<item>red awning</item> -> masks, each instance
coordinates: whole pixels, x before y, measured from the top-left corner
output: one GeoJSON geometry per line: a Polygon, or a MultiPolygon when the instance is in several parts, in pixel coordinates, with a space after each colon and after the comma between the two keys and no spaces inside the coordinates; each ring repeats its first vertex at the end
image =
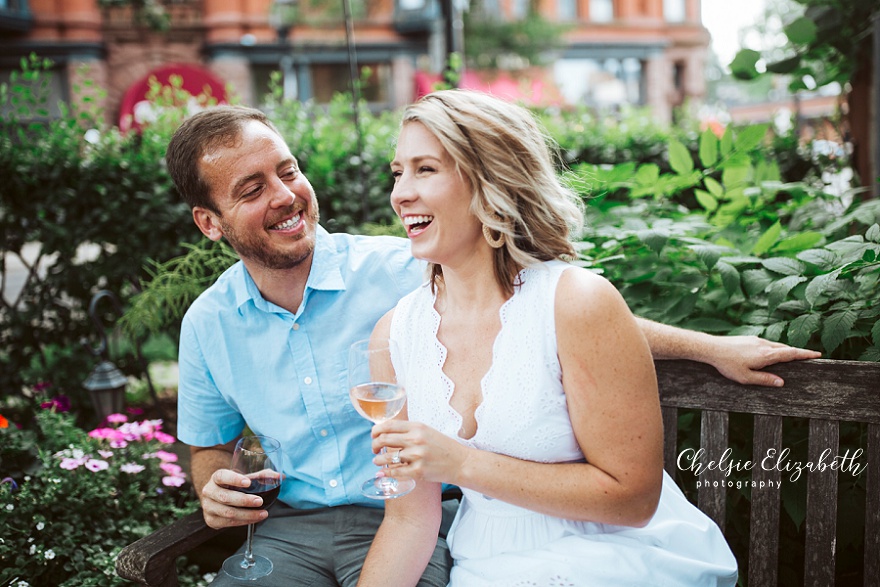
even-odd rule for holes
{"type": "Polygon", "coordinates": [[[170,64],[154,70],[130,86],[123,96],[120,106],[119,123],[120,130],[125,132],[131,129],[138,129],[144,124],[154,120],[157,113],[154,106],[147,98],[150,88],[150,79],[155,78],[156,82],[164,86],[172,87],[171,76],[179,76],[182,81],[181,88],[195,98],[191,103],[184,105],[194,110],[204,106],[209,97],[216,99],[219,104],[227,103],[225,83],[210,71],[198,65],[190,64],[170,64]]]}

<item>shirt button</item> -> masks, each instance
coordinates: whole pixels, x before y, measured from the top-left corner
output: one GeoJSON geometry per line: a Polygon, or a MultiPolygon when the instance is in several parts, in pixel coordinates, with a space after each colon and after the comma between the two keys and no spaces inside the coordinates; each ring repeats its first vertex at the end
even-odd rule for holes
{"type": "Polygon", "coordinates": [[[306,385],[310,385],[312,382],[312,378],[310,377],[305,377],[304,380],[303,380],[306,385]]]}
{"type": "Polygon", "coordinates": [[[320,429],[320,434],[322,437],[326,437],[328,435],[328,431],[326,429],[322,429],[321,431],[320,429]]]}
{"type": "Polygon", "coordinates": [[[330,487],[333,488],[337,487],[338,483],[335,479],[331,480],[329,482],[330,487]]]}
{"type": "Polygon", "coordinates": [[[298,323],[294,323],[292,327],[293,331],[294,329],[295,331],[299,329],[299,325],[298,323]]]}

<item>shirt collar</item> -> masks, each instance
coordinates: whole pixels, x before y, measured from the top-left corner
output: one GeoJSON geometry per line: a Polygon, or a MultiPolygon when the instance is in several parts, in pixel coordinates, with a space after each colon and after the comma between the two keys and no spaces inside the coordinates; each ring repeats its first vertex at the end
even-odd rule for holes
{"type": "MultiPolygon", "coordinates": [[[[327,231],[321,226],[317,224],[313,258],[305,290],[325,290],[330,291],[346,289],[340,268],[340,260],[341,254],[338,250],[335,241],[327,231]]],[[[252,301],[256,307],[265,311],[277,311],[277,307],[264,299],[243,263],[239,262],[237,269],[243,273],[243,281],[235,280],[239,284],[235,289],[236,304],[240,311],[245,304],[252,301]]]]}

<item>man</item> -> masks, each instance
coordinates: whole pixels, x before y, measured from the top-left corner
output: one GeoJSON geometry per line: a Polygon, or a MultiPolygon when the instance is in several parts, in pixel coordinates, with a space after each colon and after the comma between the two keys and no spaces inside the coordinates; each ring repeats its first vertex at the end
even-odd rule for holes
{"type": "MultiPolygon", "coordinates": [[[[381,504],[360,496],[359,483],[377,470],[370,460],[370,423],[356,413],[347,396],[346,357],[351,342],[368,337],[377,320],[423,280],[422,268],[410,255],[405,239],[329,234],[318,225],[318,208],[314,192],[282,137],[261,111],[239,107],[215,107],[184,121],[170,142],[165,160],[177,188],[192,208],[195,225],[213,241],[224,237],[242,258],[193,303],[184,319],[181,331],[178,436],[191,447],[193,479],[208,526],[219,528],[267,520],[257,528],[254,550],[272,560],[276,568],[260,585],[353,586],[383,515],[381,504]],[[248,485],[246,478],[228,469],[233,446],[246,426],[254,433],[278,438],[285,452],[285,482],[269,517],[260,498],[230,489],[248,485]]],[[[748,337],[715,337],[644,321],[639,322],[656,358],[680,357],[708,362],[736,381],[769,385],[782,383],[778,376],[752,371],[779,361],[812,358],[818,354],[748,337]]],[[[419,585],[445,586],[450,562],[444,539],[438,536],[437,547],[419,585]]],[[[215,584],[233,584],[221,572],[215,584]]]]}

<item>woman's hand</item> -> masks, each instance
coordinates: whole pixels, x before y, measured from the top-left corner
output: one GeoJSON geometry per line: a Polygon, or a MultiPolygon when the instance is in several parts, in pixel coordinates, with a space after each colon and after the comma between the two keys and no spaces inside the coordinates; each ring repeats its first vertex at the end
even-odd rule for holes
{"type": "Polygon", "coordinates": [[[373,440],[372,445],[374,452],[379,453],[373,460],[375,464],[382,466],[387,464],[393,471],[393,475],[409,477],[414,479],[442,483],[456,483],[457,476],[472,450],[432,428],[421,423],[395,419],[384,422],[373,427],[372,434],[373,440]],[[382,448],[387,449],[385,454],[380,453],[382,448]]]}
{"type": "Polygon", "coordinates": [[[778,363],[809,359],[816,359],[822,357],[820,352],[790,346],[752,336],[722,336],[713,338],[712,344],[707,347],[706,362],[712,365],[723,375],[729,379],[745,384],[780,387],[784,384],[783,378],[761,369],[778,363]]]}

